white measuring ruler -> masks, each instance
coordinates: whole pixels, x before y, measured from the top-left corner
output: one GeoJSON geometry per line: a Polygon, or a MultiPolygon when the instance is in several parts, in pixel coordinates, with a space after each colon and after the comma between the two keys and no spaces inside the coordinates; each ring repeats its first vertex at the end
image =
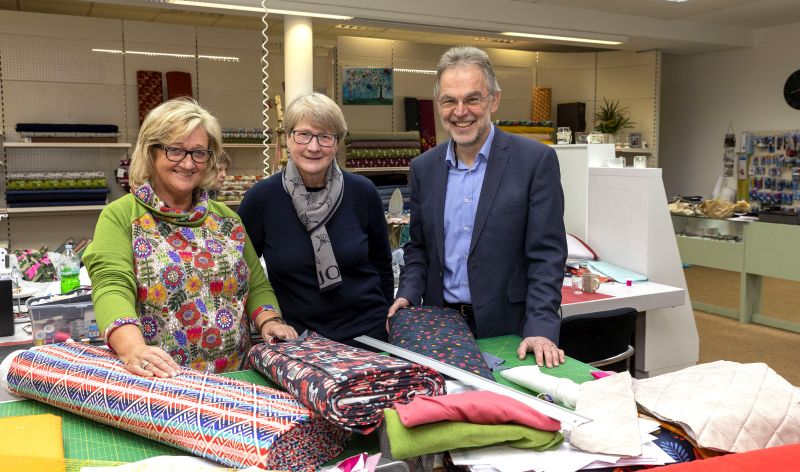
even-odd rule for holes
{"type": "Polygon", "coordinates": [[[433,369],[440,373],[479,389],[511,397],[527,405],[543,414],[561,422],[562,428],[571,429],[575,426],[591,421],[591,419],[560,406],[540,399],[533,396],[498,383],[459,368],[441,362],[426,356],[390,344],[367,336],[359,336],[354,340],[376,348],[396,356],[433,369]]]}

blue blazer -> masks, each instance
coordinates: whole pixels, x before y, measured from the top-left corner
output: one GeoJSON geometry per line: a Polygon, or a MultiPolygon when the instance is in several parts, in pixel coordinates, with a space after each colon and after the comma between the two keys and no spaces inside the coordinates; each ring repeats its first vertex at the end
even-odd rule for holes
{"type": "MultiPolygon", "coordinates": [[[[553,149],[538,142],[496,129],[480,196],[468,258],[468,280],[479,338],[516,334],[523,337],[544,336],[557,343],[560,329],[561,288],[567,251],[563,218],[564,200],[557,157],[553,149]]],[[[414,305],[443,305],[444,241],[444,212],[448,170],[446,158],[447,141],[412,160],[410,174],[411,200],[410,241],[405,245],[404,266],[397,295],[407,299],[414,305]]]]}

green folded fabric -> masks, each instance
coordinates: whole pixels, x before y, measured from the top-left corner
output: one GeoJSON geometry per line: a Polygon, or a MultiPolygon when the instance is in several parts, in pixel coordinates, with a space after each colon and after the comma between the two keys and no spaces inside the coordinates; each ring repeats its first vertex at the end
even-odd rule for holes
{"type": "Polygon", "coordinates": [[[384,409],[386,430],[389,439],[392,456],[396,459],[404,459],[421,455],[442,452],[458,448],[477,447],[502,444],[521,449],[532,449],[538,451],[556,449],[563,441],[563,435],[559,432],[549,432],[514,424],[484,425],[461,422],[440,422],[408,428],[402,425],[398,413],[393,409],[384,409]]]}

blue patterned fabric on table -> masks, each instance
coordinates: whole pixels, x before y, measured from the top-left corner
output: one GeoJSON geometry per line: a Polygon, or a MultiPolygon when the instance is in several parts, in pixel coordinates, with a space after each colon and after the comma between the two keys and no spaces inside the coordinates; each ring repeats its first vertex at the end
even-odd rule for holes
{"type": "Polygon", "coordinates": [[[420,306],[398,310],[389,322],[389,342],[394,345],[440,361],[494,381],[494,377],[464,318],[455,310],[448,308],[428,306],[420,306]]]}

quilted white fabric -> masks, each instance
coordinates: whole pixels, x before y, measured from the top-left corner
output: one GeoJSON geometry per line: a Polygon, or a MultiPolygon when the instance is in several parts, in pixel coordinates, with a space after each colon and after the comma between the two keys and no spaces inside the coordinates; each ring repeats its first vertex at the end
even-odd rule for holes
{"type": "Polygon", "coordinates": [[[575,411],[594,420],[577,426],[571,431],[570,444],[584,451],[625,456],[638,456],[642,454],[642,441],[639,429],[638,416],[632,388],[632,379],[629,373],[625,372],[581,384],[575,411]]]}
{"type": "Polygon", "coordinates": [[[701,447],[730,452],[741,452],[800,442],[800,389],[793,386],[765,364],[761,363],[743,364],[727,361],[717,361],[650,378],[635,381],[634,390],[637,403],[643,408],[659,418],[679,424],[701,447]]]}

